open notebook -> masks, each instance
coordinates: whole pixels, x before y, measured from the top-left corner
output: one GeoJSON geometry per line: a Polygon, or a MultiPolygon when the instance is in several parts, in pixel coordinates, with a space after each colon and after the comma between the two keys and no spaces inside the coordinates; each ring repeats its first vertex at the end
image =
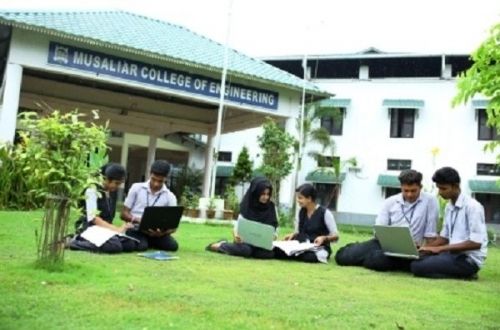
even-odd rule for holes
{"type": "Polygon", "coordinates": [[[299,254],[308,251],[315,251],[319,249],[320,248],[313,243],[307,242],[302,242],[302,243],[296,240],[290,240],[286,241],[274,241],[272,246],[281,249],[286,255],[291,256],[299,254]]]}
{"type": "Polygon", "coordinates": [[[79,235],[83,238],[92,243],[98,247],[100,247],[107,241],[111,238],[116,235],[130,239],[139,242],[139,240],[135,238],[122,233],[117,232],[107,228],[95,225],[89,227],[79,235]]]}

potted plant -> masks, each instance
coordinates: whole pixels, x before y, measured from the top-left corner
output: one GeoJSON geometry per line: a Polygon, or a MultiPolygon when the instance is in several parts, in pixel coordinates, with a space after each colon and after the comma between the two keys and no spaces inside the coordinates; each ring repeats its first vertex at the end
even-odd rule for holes
{"type": "Polygon", "coordinates": [[[199,203],[199,198],[200,198],[198,194],[191,193],[191,197],[188,200],[186,206],[187,209],[186,216],[194,218],[198,218],[199,216],[199,211],[198,207],[199,203]]]}
{"type": "Polygon", "coordinates": [[[180,198],[180,205],[184,207],[183,214],[183,215],[187,216],[188,215],[188,211],[190,208],[190,201],[192,193],[191,192],[189,188],[185,188],[180,198]]]}
{"type": "Polygon", "coordinates": [[[231,220],[238,216],[239,210],[239,201],[235,191],[235,187],[233,186],[228,186],[225,193],[225,203],[224,216],[224,220],[231,220]]]}
{"type": "Polygon", "coordinates": [[[206,215],[208,219],[213,219],[215,216],[216,209],[215,198],[210,198],[207,206],[206,215]]]}
{"type": "Polygon", "coordinates": [[[233,210],[229,209],[224,209],[223,214],[223,219],[226,220],[233,220],[233,210]]]}

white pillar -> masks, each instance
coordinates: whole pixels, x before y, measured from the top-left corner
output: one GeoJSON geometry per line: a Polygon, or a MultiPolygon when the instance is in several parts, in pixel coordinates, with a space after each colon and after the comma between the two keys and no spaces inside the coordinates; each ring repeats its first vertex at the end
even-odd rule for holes
{"type": "MultiPolygon", "coordinates": [[[[120,163],[127,171],[128,172],[127,166],[128,162],[129,142],[128,144],[128,135],[129,134],[125,133],[123,134],[122,143],[121,154],[120,163]]],[[[118,200],[121,201],[123,200],[124,191],[122,187],[118,190],[118,200]]]]}
{"type": "Polygon", "coordinates": [[[15,134],[16,125],[21,87],[23,69],[21,65],[10,63],[6,65],[5,76],[5,84],[3,87],[3,103],[0,109],[0,142],[13,142],[15,134]]]}
{"type": "Polygon", "coordinates": [[[146,167],[145,174],[146,181],[149,176],[150,172],[150,168],[155,159],[155,156],[157,144],[157,140],[158,140],[156,136],[150,136],[149,138],[149,142],[146,167]]]}
{"type": "Polygon", "coordinates": [[[120,163],[122,166],[126,168],[127,167],[128,159],[129,147],[128,134],[124,132],[123,136],[121,152],[121,156],[120,163]]]}
{"type": "MultiPolygon", "coordinates": [[[[281,180],[280,187],[280,193],[279,200],[280,204],[285,205],[291,207],[295,201],[295,186],[297,186],[300,179],[300,173],[298,173],[297,164],[297,160],[293,164],[293,168],[291,173],[288,176],[281,180]]],[[[297,118],[291,117],[286,120],[285,125],[285,131],[294,136],[298,136],[297,127],[297,118]]],[[[299,155],[295,154],[294,156],[296,157],[299,155]]],[[[307,154],[305,151],[303,154],[307,154]]],[[[278,198],[278,196],[275,197],[278,198]]]]}
{"type": "Polygon", "coordinates": [[[210,197],[211,178],[213,162],[213,150],[214,136],[212,135],[208,135],[207,138],[207,145],[205,153],[205,169],[203,185],[203,189],[202,193],[203,197],[210,197]]]}

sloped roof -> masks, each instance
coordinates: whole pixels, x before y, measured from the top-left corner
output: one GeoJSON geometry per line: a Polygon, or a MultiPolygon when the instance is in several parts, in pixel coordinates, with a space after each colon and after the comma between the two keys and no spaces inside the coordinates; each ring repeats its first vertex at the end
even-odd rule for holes
{"type": "MultiPolygon", "coordinates": [[[[62,11],[15,11],[0,11],[0,24],[9,25],[19,29],[35,31],[43,34],[55,36],[80,42],[130,53],[152,58],[176,63],[190,67],[216,72],[221,72],[223,66],[224,46],[181,26],[135,14],[122,11],[78,11],[74,12],[62,11]]],[[[303,81],[295,76],[290,74],[260,60],[247,56],[233,49],[229,49],[228,58],[228,75],[241,78],[260,81],[301,91],[303,87],[303,81]]],[[[306,89],[309,93],[326,96],[331,94],[306,81],[306,89]]]]}

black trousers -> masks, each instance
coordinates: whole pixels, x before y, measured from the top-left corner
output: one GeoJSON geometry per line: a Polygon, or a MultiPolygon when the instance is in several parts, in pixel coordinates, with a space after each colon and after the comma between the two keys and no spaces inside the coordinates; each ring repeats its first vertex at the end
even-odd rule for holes
{"type": "Polygon", "coordinates": [[[142,233],[134,229],[129,229],[126,234],[139,240],[139,243],[135,242],[136,250],[139,251],[144,251],[148,249],[155,249],[167,251],[177,251],[179,247],[177,242],[171,235],[167,235],[160,237],[152,237],[142,233]]]}
{"type": "Polygon", "coordinates": [[[289,256],[279,248],[275,248],[274,250],[275,256],[276,259],[287,260],[292,260],[310,263],[318,263],[319,261],[317,257],[315,252],[309,251],[303,253],[296,256],[289,256]]]}
{"type": "Polygon", "coordinates": [[[97,253],[105,253],[112,254],[124,252],[131,252],[136,250],[136,244],[134,241],[124,237],[116,236],[112,237],[102,245],[99,247],[78,235],[71,241],[69,246],[71,250],[76,250],[92,252],[97,253]]]}
{"type": "Polygon", "coordinates": [[[389,257],[384,254],[379,242],[376,238],[363,242],[351,243],[339,249],[335,256],[336,263],[341,266],[360,266],[377,271],[392,271],[397,270],[406,271],[410,271],[410,267],[412,260],[401,258],[389,257]]]}
{"type": "Polygon", "coordinates": [[[244,243],[222,243],[219,248],[218,252],[234,256],[238,256],[246,258],[269,259],[274,258],[274,252],[257,247],[244,243]]]}
{"type": "Polygon", "coordinates": [[[454,254],[446,252],[436,255],[423,256],[421,259],[414,261],[411,265],[411,271],[415,276],[433,278],[469,278],[474,276],[479,270],[479,268],[476,263],[465,254],[454,254]]]}

